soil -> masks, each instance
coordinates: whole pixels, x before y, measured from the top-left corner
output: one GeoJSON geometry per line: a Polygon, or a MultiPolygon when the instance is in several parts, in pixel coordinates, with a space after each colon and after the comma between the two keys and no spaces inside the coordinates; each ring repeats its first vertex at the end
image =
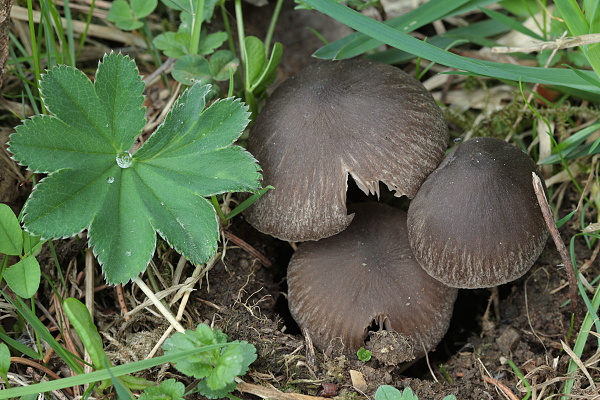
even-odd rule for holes
{"type": "MultiPolygon", "coordinates": [[[[379,385],[388,384],[400,388],[410,387],[422,399],[441,399],[450,394],[464,400],[523,398],[530,389],[532,399],[540,399],[557,393],[566,377],[565,373],[569,359],[565,346],[572,346],[579,321],[572,326],[567,277],[559,255],[551,239],[542,255],[528,274],[515,282],[492,289],[460,290],[451,325],[444,339],[427,357],[408,364],[390,361],[386,346],[372,347],[372,359],[364,362],[353,356],[315,350],[306,341],[287,310],[285,277],[287,264],[294,250],[290,244],[257,232],[240,216],[223,229],[223,241],[219,251],[220,256],[212,268],[203,271],[190,297],[182,319],[183,326],[192,328],[202,321],[222,330],[233,339],[246,340],[257,347],[258,358],[245,378],[246,382],[284,392],[261,397],[290,398],[295,394],[346,399],[372,398],[379,385]],[[511,366],[511,361],[526,378],[522,381],[511,366]],[[522,383],[528,381],[529,389],[522,383]]],[[[99,269],[95,299],[95,319],[105,342],[107,353],[116,365],[144,359],[168,327],[168,323],[150,308],[141,308],[126,319],[121,314],[115,289],[103,286],[99,269]]],[[[322,43],[305,27],[312,26],[330,40],[345,36],[349,29],[316,12],[304,11],[291,13],[292,4],[286,2],[274,40],[283,42],[286,50],[279,71],[279,82],[315,61],[309,57],[322,43]]],[[[73,295],[80,294],[86,242],[83,236],[54,243],[61,266],[70,266],[65,274],[73,295]]],[[[30,187],[18,185],[22,180],[3,156],[0,160],[0,185],[1,200],[19,208],[30,187]]],[[[170,282],[180,256],[160,243],[154,260],[156,280],[170,282]]],[[[245,6],[247,33],[262,37],[272,11],[269,7],[257,8],[245,6]]],[[[593,248],[576,241],[578,265],[590,265],[583,272],[585,276],[599,276],[600,270],[593,248]]],[[[600,398],[584,375],[579,372],[574,375],[575,383],[573,394],[589,399],[600,398]]],[[[144,371],[146,379],[159,380],[174,377],[189,384],[189,380],[167,366],[144,371]]],[[[124,289],[126,304],[132,310],[145,299],[135,286],[127,285],[124,289]]],[[[49,250],[39,256],[45,275],[56,276],[49,250]]],[[[40,290],[38,301],[49,309],[53,289],[46,284],[40,290]]],[[[576,205],[579,197],[566,195],[559,213],[562,217],[576,205]]],[[[560,231],[566,243],[578,230],[566,224],[560,231]]],[[[581,360],[589,360],[598,350],[591,339],[581,360]]],[[[234,394],[246,399],[255,399],[254,391],[247,388],[234,394]]],[[[191,276],[196,267],[186,264],[182,276],[191,276]]],[[[156,90],[156,96],[149,95],[150,104],[161,103],[156,90]]],[[[598,383],[598,371],[590,368],[590,372],[598,383]]],[[[460,137],[464,132],[455,127],[454,137],[460,137]]],[[[387,201],[390,196],[383,192],[380,200],[387,201]]],[[[581,316],[585,308],[579,304],[578,312],[581,316]]],[[[177,302],[171,309],[176,313],[177,302]]]]}

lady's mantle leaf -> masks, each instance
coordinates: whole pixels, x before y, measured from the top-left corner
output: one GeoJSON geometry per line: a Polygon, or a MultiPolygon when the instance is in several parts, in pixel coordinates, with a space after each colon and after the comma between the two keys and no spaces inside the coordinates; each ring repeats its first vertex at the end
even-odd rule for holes
{"type": "Polygon", "coordinates": [[[37,235],[56,238],[70,236],[89,227],[90,244],[103,267],[107,282],[116,284],[128,281],[144,271],[155,250],[156,230],[173,247],[195,263],[205,262],[215,253],[218,237],[218,225],[214,210],[204,196],[233,191],[252,191],[258,189],[260,174],[256,160],[243,149],[232,145],[248,123],[247,107],[237,100],[227,99],[216,102],[204,110],[209,87],[196,84],[184,92],[160,127],[134,155],[127,153],[144,126],[143,85],[133,61],[120,54],[105,55],[98,68],[94,84],[77,69],[63,66],[55,67],[44,76],[41,85],[48,109],[55,115],[37,116],[23,123],[11,137],[10,150],[17,161],[35,171],[49,173],[36,187],[26,204],[23,222],[26,229],[37,235]]]}

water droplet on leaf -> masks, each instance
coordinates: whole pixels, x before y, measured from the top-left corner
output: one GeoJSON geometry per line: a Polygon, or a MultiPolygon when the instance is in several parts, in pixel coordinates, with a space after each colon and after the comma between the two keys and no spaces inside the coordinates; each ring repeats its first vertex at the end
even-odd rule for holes
{"type": "Polygon", "coordinates": [[[110,176],[112,177],[108,177],[106,181],[106,182],[110,184],[114,182],[115,178],[114,180],[114,177],[110,176]]]}
{"type": "Polygon", "coordinates": [[[122,151],[124,152],[119,153],[116,158],[116,162],[120,168],[129,168],[132,164],[132,159],[131,154],[127,151],[122,151]]]}

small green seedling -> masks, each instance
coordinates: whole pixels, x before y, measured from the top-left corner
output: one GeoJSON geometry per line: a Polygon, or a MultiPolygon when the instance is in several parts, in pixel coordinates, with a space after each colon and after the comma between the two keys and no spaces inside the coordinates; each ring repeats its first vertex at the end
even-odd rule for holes
{"type": "Polygon", "coordinates": [[[357,356],[359,360],[363,362],[367,362],[371,360],[372,355],[371,351],[368,350],[363,347],[361,347],[357,352],[357,356]]]}
{"type": "Polygon", "coordinates": [[[35,255],[43,243],[39,239],[22,230],[18,221],[12,210],[5,204],[0,204],[0,254],[5,254],[0,267],[0,281],[4,279],[9,288],[16,294],[23,298],[30,298],[37,292],[40,282],[41,274],[40,267],[35,255]],[[20,260],[8,268],[9,256],[19,256],[20,260]]]}
{"type": "Polygon", "coordinates": [[[249,366],[257,358],[255,346],[243,341],[229,342],[228,336],[218,330],[213,330],[205,324],[200,324],[195,331],[188,330],[184,333],[177,333],[165,341],[163,348],[166,355],[205,346],[222,344],[224,346],[206,352],[198,353],[175,363],[175,368],[185,374],[201,380],[196,389],[200,394],[211,399],[226,397],[236,386],[235,378],[246,373],[249,366]]]}
{"type": "Polygon", "coordinates": [[[196,83],[186,90],[175,103],[163,122],[136,152],[136,139],[141,133],[146,121],[142,94],[144,86],[133,60],[126,56],[112,53],[102,59],[93,84],[79,69],[63,66],[54,67],[44,76],[40,84],[50,115],[36,116],[20,125],[10,137],[10,150],[16,160],[35,172],[48,174],[37,185],[24,207],[23,224],[28,231],[46,238],[68,237],[88,228],[89,243],[102,266],[107,282],[111,284],[126,283],[144,271],[155,250],[157,232],[175,249],[195,264],[204,263],[216,252],[219,226],[214,207],[205,197],[235,191],[256,191],[259,186],[260,173],[256,160],[241,147],[233,145],[250,121],[246,105],[232,98],[216,101],[205,109],[209,87],[196,83]]]}
{"type": "Polygon", "coordinates": [[[276,69],[281,59],[283,52],[283,47],[281,43],[275,42],[270,57],[267,59],[267,50],[263,42],[255,36],[249,36],[245,38],[242,50],[245,62],[244,80],[245,88],[245,98],[250,106],[252,111],[256,111],[255,99],[262,97],[270,84],[272,84],[276,76],[276,69]]]}
{"type": "Polygon", "coordinates": [[[211,19],[216,5],[218,1],[212,0],[203,2],[203,13],[196,14],[198,0],[193,0],[186,3],[186,8],[176,3],[179,2],[163,2],[168,6],[176,10],[180,11],[180,22],[177,32],[167,32],[157,35],[153,41],[154,45],[166,55],[170,57],[177,58],[192,54],[206,55],[213,53],[215,49],[219,48],[228,38],[227,32],[219,31],[210,34],[194,28],[211,19]]]}
{"type": "Polygon", "coordinates": [[[218,50],[208,58],[198,55],[187,55],[180,58],[175,64],[172,72],[173,78],[182,83],[187,85],[191,85],[195,82],[202,84],[212,84],[217,81],[226,81],[230,79],[230,75],[239,67],[239,59],[231,52],[227,50],[218,50]]]}
{"type": "MultiPolygon", "coordinates": [[[[412,389],[406,387],[401,393],[401,391],[391,386],[387,385],[381,385],[377,390],[375,394],[375,400],[419,400],[417,395],[413,393],[412,389]]],[[[453,395],[448,395],[442,400],[456,400],[456,397],[453,395]]]]}
{"type": "Polygon", "coordinates": [[[157,6],[157,0],[132,0],[128,1],[124,0],[116,0],[112,2],[107,18],[109,21],[114,23],[120,29],[129,31],[138,29],[143,27],[144,22],[141,20],[151,14],[157,6]]]}

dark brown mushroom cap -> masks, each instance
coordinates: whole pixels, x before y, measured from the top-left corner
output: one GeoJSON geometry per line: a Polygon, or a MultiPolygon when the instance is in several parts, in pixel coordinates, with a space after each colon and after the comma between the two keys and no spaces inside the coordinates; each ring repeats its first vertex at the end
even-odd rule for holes
{"type": "Polygon", "coordinates": [[[348,214],[345,206],[348,173],[365,193],[379,193],[378,181],[385,183],[397,196],[406,195],[412,198],[425,178],[439,163],[444,155],[448,140],[447,127],[440,109],[420,82],[395,67],[365,59],[341,61],[320,63],[307,68],[278,87],[254,123],[248,139],[248,149],[258,160],[263,170],[263,183],[275,187],[245,212],[248,221],[258,230],[284,240],[296,241],[315,240],[335,234],[346,228],[352,219],[348,214]]]}
{"type": "Polygon", "coordinates": [[[337,235],[314,242],[302,243],[291,259],[288,269],[288,300],[291,314],[300,327],[308,331],[314,344],[324,350],[334,338],[341,338],[346,348],[354,351],[365,345],[368,329],[374,323],[382,329],[391,330],[404,334],[413,343],[415,357],[424,355],[422,344],[429,351],[441,340],[448,327],[457,290],[446,286],[427,275],[413,257],[407,237],[405,212],[380,203],[362,203],[351,207],[351,211],[355,212],[355,218],[347,229],[337,235]]]}
{"type": "Polygon", "coordinates": [[[476,138],[458,145],[442,162],[423,184],[411,203],[408,213],[408,227],[411,246],[418,261],[431,276],[450,286],[461,288],[491,287],[512,281],[524,275],[539,256],[545,245],[548,235],[546,227],[532,184],[532,172],[538,172],[536,164],[527,154],[502,140],[491,138],[476,138]]]}

